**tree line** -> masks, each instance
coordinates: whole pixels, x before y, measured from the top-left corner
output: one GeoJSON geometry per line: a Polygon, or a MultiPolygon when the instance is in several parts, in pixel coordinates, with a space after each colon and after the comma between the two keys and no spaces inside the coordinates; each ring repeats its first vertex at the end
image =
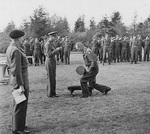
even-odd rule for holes
{"type": "MultiPolygon", "coordinates": [[[[146,38],[145,37],[150,35],[150,17],[149,17],[145,20],[142,22],[137,23],[137,20],[138,16],[136,13],[133,18],[133,23],[128,27],[122,22],[122,18],[120,13],[117,11],[113,12],[111,16],[109,18],[107,15],[103,16],[102,20],[96,24],[94,18],[91,18],[90,21],[89,28],[85,28],[85,16],[83,15],[79,16],[76,21],[74,27],[74,28],[71,32],[67,18],[58,16],[55,13],[53,16],[49,16],[49,15],[45,8],[41,6],[38,7],[38,8],[34,10],[33,15],[29,16],[29,20],[23,20],[23,21],[19,29],[24,31],[26,33],[25,38],[29,37],[38,38],[47,34],[52,31],[58,31],[59,36],[69,36],[70,39],[75,39],[76,37],[76,41],[89,41],[92,39],[93,35],[99,36],[103,35],[107,31],[112,36],[120,35],[123,36],[130,36],[140,34],[142,38],[146,38]]],[[[16,28],[14,22],[10,22],[4,30],[3,33],[3,37],[5,34],[5,40],[9,39],[9,37],[7,37],[12,30],[16,28]]],[[[4,46],[5,50],[8,45],[6,45],[2,43],[2,39],[0,36],[0,49],[4,46]]]]}

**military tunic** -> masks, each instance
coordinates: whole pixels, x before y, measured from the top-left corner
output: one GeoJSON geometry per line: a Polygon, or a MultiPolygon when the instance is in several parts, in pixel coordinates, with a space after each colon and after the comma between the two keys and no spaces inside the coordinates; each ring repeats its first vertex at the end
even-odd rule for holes
{"type": "Polygon", "coordinates": [[[12,122],[12,127],[13,131],[23,131],[25,129],[26,119],[27,107],[29,92],[29,88],[28,71],[28,62],[26,56],[21,49],[22,48],[17,47],[15,43],[11,43],[6,52],[7,61],[10,77],[10,83],[12,86],[14,91],[15,90],[19,88],[22,84],[25,90],[25,92],[24,93],[27,99],[24,101],[18,104],[17,105],[14,100],[13,104],[12,122]]]}
{"type": "Polygon", "coordinates": [[[47,41],[45,45],[45,49],[46,57],[45,65],[47,73],[47,96],[50,97],[55,96],[56,94],[56,60],[55,55],[57,55],[57,54],[60,50],[60,48],[55,49],[53,45],[53,41],[47,41]]]}
{"type": "Polygon", "coordinates": [[[149,57],[150,51],[149,53],[150,49],[150,40],[148,39],[149,40],[145,40],[144,49],[144,61],[147,61],[145,60],[149,61],[149,57]]]}
{"type": "Polygon", "coordinates": [[[88,87],[87,82],[89,82],[90,87],[94,88],[99,91],[103,93],[106,92],[104,91],[109,89],[109,87],[102,85],[96,83],[96,75],[98,74],[99,70],[98,64],[97,62],[97,58],[96,54],[94,54],[90,48],[85,48],[84,51],[83,56],[85,64],[88,68],[89,71],[84,74],[81,78],[80,80],[82,92],[83,97],[84,96],[90,96],[89,88],[88,87]]]}
{"type": "Polygon", "coordinates": [[[132,62],[137,63],[137,49],[138,51],[137,43],[138,43],[136,38],[134,39],[132,39],[131,44],[131,63],[134,63],[132,62]]]}
{"type": "Polygon", "coordinates": [[[65,41],[64,48],[64,56],[65,64],[70,64],[70,55],[71,49],[70,42],[69,41],[65,41]]]}
{"type": "Polygon", "coordinates": [[[125,61],[126,63],[127,59],[127,55],[128,43],[125,39],[123,42],[122,40],[122,44],[121,57],[121,61],[125,61]]]}

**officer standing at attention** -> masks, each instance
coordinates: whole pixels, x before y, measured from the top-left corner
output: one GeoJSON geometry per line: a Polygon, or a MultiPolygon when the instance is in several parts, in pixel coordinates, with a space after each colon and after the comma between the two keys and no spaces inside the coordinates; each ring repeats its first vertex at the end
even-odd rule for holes
{"type": "Polygon", "coordinates": [[[120,56],[120,44],[119,35],[116,35],[115,42],[115,62],[118,62],[119,64],[120,56]]]}
{"type": "Polygon", "coordinates": [[[138,35],[137,42],[137,48],[138,46],[137,51],[137,57],[141,63],[142,59],[142,46],[143,42],[141,37],[142,36],[138,35]]]}
{"type": "Polygon", "coordinates": [[[95,37],[93,37],[93,39],[91,43],[92,50],[98,57],[99,52],[98,43],[98,39],[95,37]]]}
{"type": "Polygon", "coordinates": [[[15,101],[13,102],[12,119],[12,133],[15,134],[27,134],[31,132],[25,129],[26,121],[27,107],[29,91],[29,87],[28,72],[28,62],[25,54],[23,51],[20,47],[21,44],[20,37],[24,36],[25,33],[23,31],[17,30],[13,30],[9,35],[12,39],[12,41],[8,48],[7,49],[6,53],[8,69],[9,69],[10,79],[10,84],[11,84],[13,88],[12,91],[16,90],[20,88],[21,89],[21,93],[22,91],[26,97],[26,100],[18,104],[17,105],[15,101]]]}
{"type": "Polygon", "coordinates": [[[127,60],[127,48],[128,46],[127,37],[125,36],[122,42],[121,56],[121,61],[122,61],[126,62],[127,60]]]}
{"type": "Polygon", "coordinates": [[[56,31],[54,32],[49,33],[49,38],[45,44],[45,48],[46,58],[45,65],[47,73],[47,96],[50,97],[58,97],[58,95],[56,93],[56,60],[55,55],[57,55],[57,54],[62,48],[63,47],[59,47],[55,49],[54,44],[56,33],[56,31]]]}
{"type": "Polygon", "coordinates": [[[67,35],[65,39],[64,50],[64,58],[66,66],[68,64],[70,64],[70,59],[71,47],[71,43],[68,38],[67,35]]]}
{"type": "Polygon", "coordinates": [[[144,61],[147,61],[145,60],[149,61],[149,55],[150,51],[149,53],[150,49],[150,40],[148,36],[147,36],[144,42],[144,61]]]}
{"type": "Polygon", "coordinates": [[[107,94],[111,89],[112,88],[102,85],[96,83],[96,75],[98,74],[99,70],[98,64],[97,61],[97,57],[95,53],[89,48],[85,47],[84,45],[80,43],[81,44],[77,44],[76,47],[79,50],[83,52],[83,56],[85,64],[88,68],[88,71],[84,73],[84,74],[81,78],[80,80],[82,92],[82,94],[81,98],[85,98],[91,96],[91,92],[90,94],[89,89],[87,83],[88,81],[90,86],[90,87],[94,88],[99,91],[105,94],[107,94]]]}
{"type": "Polygon", "coordinates": [[[137,54],[138,50],[137,52],[138,48],[137,46],[138,44],[137,37],[135,36],[133,36],[133,38],[131,42],[131,65],[134,61],[135,65],[137,62],[137,54]]]}
{"type": "Polygon", "coordinates": [[[104,40],[103,53],[103,66],[106,60],[106,52],[108,52],[108,62],[110,66],[111,58],[111,54],[109,50],[110,44],[111,43],[108,33],[106,33],[105,36],[104,40]]]}

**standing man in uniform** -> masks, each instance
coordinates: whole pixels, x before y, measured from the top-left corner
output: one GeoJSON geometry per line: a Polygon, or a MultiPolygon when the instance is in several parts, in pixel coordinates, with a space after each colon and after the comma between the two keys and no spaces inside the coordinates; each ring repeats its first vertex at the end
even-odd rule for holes
{"type": "Polygon", "coordinates": [[[150,51],[149,53],[150,49],[150,41],[148,35],[145,40],[144,47],[144,61],[147,61],[145,60],[149,61],[149,55],[150,51]]]}
{"type": "Polygon", "coordinates": [[[34,60],[35,66],[39,65],[39,61],[40,61],[42,65],[41,54],[41,45],[38,39],[39,38],[35,38],[34,47],[33,45],[33,50],[34,60]]]}
{"type": "Polygon", "coordinates": [[[100,38],[100,42],[99,55],[100,63],[102,63],[103,59],[103,51],[104,41],[104,37],[102,36],[101,40],[100,38]]]}
{"type": "Polygon", "coordinates": [[[93,53],[91,49],[86,47],[82,44],[81,43],[77,45],[76,46],[77,49],[82,51],[83,52],[83,56],[85,64],[88,68],[88,71],[84,73],[84,74],[81,78],[80,80],[82,92],[82,94],[81,98],[85,98],[91,96],[91,92],[90,94],[89,89],[87,83],[88,81],[90,86],[90,87],[94,88],[102,93],[107,94],[111,89],[112,88],[102,85],[96,83],[96,75],[98,74],[99,70],[97,61],[97,57],[95,53],[93,53]]]}
{"type": "Polygon", "coordinates": [[[118,62],[119,64],[120,58],[120,43],[119,36],[117,34],[115,41],[115,62],[118,62]]]}
{"type": "MultiPolygon", "coordinates": [[[[30,56],[31,55],[30,48],[29,40],[30,39],[26,38],[23,43],[23,48],[26,55],[26,56],[30,56]]],[[[32,60],[29,58],[28,60],[30,64],[32,64],[32,60]]]]}
{"type": "Polygon", "coordinates": [[[106,60],[106,51],[108,54],[108,62],[110,65],[111,59],[111,54],[109,50],[110,45],[111,41],[110,41],[108,33],[106,33],[105,36],[104,40],[103,53],[103,66],[106,60]]]}
{"type": "Polygon", "coordinates": [[[142,44],[143,42],[140,35],[138,35],[137,42],[137,57],[141,63],[142,60],[142,44]]]}
{"type": "Polygon", "coordinates": [[[91,43],[92,51],[98,56],[99,53],[98,42],[96,38],[97,37],[93,38],[92,42],[91,43]]]}
{"type": "Polygon", "coordinates": [[[29,90],[28,69],[28,62],[25,54],[20,47],[21,44],[20,37],[24,36],[25,33],[23,31],[17,30],[13,30],[9,35],[12,39],[12,41],[8,48],[7,49],[6,53],[8,69],[9,69],[10,79],[10,83],[12,86],[12,91],[16,90],[20,88],[20,91],[26,96],[26,100],[18,104],[17,105],[15,101],[13,102],[12,119],[12,133],[15,134],[26,134],[31,133],[25,129],[26,123],[27,106],[28,102],[29,90]]]}
{"type": "Polygon", "coordinates": [[[122,61],[126,62],[127,60],[127,48],[128,46],[127,37],[124,37],[123,42],[122,40],[122,44],[121,57],[121,61],[122,61]]]}
{"type": "Polygon", "coordinates": [[[135,36],[133,36],[133,38],[131,42],[131,65],[134,61],[135,65],[137,62],[137,47],[138,49],[137,44],[137,37],[135,36]]]}
{"type": "Polygon", "coordinates": [[[64,47],[64,58],[66,66],[68,64],[70,64],[70,57],[71,47],[70,40],[69,42],[68,37],[66,37],[64,47]]]}
{"type": "Polygon", "coordinates": [[[46,43],[45,46],[46,59],[45,64],[46,69],[47,73],[47,96],[50,97],[58,97],[58,95],[56,93],[56,60],[55,55],[57,55],[57,54],[62,48],[63,47],[59,47],[55,49],[54,44],[56,32],[57,31],[49,33],[49,38],[46,43]]]}

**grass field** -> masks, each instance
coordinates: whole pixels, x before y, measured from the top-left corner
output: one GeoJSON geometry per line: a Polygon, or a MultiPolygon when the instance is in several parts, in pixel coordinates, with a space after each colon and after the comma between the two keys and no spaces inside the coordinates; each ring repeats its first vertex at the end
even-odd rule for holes
{"type": "MultiPolygon", "coordinates": [[[[57,66],[57,94],[61,97],[55,98],[48,98],[46,90],[46,73],[44,65],[39,66],[35,67],[31,66],[29,67],[30,91],[29,106],[28,104],[27,124],[29,129],[32,133],[30,134],[150,134],[150,62],[142,62],[137,64],[123,63],[119,63],[110,65],[106,64],[105,65],[99,64],[99,73],[97,77],[97,82],[111,87],[113,89],[106,96],[95,90],[94,89],[92,97],[86,98],[80,98],[81,94],[81,91],[75,91],[75,97],[70,97],[70,93],[67,89],[67,86],[74,85],[79,85],[80,76],[76,74],[75,70],[78,65],[83,65],[82,54],[71,54],[71,65],[67,65],[61,64],[57,66]]],[[[11,133],[11,106],[12,100],[11,89],[9,85],[2,85],[0,88],[0,134],[7,134],[11,133]]]]}

